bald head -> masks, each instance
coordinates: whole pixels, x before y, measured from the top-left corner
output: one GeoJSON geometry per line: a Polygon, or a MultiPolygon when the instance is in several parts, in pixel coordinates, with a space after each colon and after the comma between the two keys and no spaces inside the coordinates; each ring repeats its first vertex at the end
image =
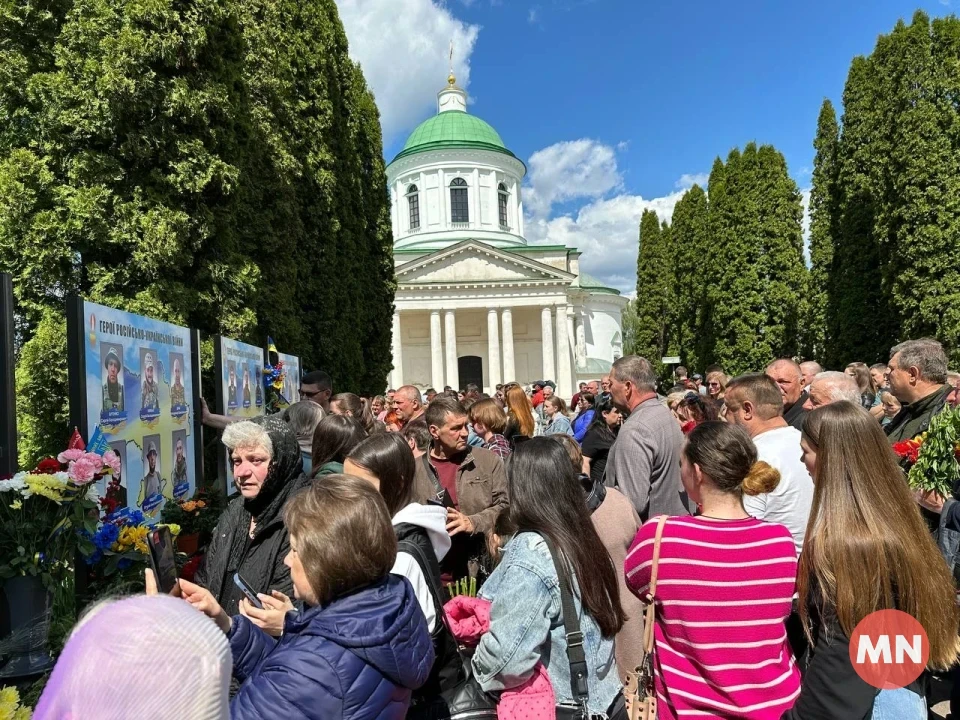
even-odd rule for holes
{"type": "Polygon", "coordinates": [[[784,410],[789,409],[798,401],[803,391],[803,378],[800,366],[791,359],[786,358],[776,360],[768,365],[765,372],[777,385],[783,398],[784,410]]]}
{"type": "Polygon", "coordinates": [[[808,397],[804,404],[804,408],[810,410],[837,402],[848,401],[856,405],[860,405],[860,391],[856,380],[842,372],[832,371],[825,371],[817,374],[813,379],[808,397]]]}

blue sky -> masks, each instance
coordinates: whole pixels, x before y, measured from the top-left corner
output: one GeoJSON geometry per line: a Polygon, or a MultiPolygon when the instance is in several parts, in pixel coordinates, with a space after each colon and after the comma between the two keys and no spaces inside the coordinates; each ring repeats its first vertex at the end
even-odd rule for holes
{"type": "Polygon", "coordinates": [[[877,37],[920,8],[935,16],[955,11],[943,0],[840,0],[660,3],[615,0],[338,0],[354,56],[361,62],[383,112],[386,158],[392,158],[412,127],[435,112],[435,93],[445,82],[448,40],[456,39],[456,71],[471,95],[470,111],[494,125],[512,151],[529,164],[525,194],[530,242],[566,242],[584,250],[584,268],[626,291],[633,287],[638,213],[650,206],[667,218],[685,186],[709,170],[714,157],[752,140],[775,145],[786,157],[792,175],[802,189],[809,187],[817,113],[824,97],[832,98],[838,109],[847,70],[854,55],[871,53],[877,37]]]}

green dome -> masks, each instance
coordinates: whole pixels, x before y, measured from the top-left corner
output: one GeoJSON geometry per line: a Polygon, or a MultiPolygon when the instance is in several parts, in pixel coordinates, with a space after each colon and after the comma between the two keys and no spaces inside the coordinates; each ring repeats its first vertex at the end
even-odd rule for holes
{"type": "Polygon", "coordinates": [[[430,118],[419,125],[410,135],[403,148],[394,159],[394,161],[412,154],[439,149],[455,148],[462,149],[484,149],[502,153],[515,157],[505,146],[499,135],[494,128],[484,121],[467,113],[459,111],[447,111],[430,118]]]}

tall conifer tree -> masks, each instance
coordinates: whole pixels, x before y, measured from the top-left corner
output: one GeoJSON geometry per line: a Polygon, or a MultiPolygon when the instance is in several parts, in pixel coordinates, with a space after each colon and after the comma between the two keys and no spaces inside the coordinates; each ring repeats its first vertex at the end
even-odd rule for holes
{"type": "Polygon", "coordinates": [[[709,245],[709,220],[707,195],[699,185],[694,185],[678,202],[674,209],[671,224],[671,243],[668,249],[674,269],[672,339],[681,360],[687,367],[701,370],[706,366],[705,323],[708,283],[707,276],[709,245]]]}
{"type": "Polygon", "coordinates": [[[827,336],[828,282],[833,260],[833,207],[836,191],[837,153],[839,137],[839,130],[834,109],[830,100],[826,99],[822,104],[818,120],[817,134],[814,142],[815,154],[809,205],[810,221],[810,258],[811,264],[809,294],[808,334],[813,356],[818,361],[825,362],[825,349],[829,342],[827,336]]]}
{"type": "Polygon", "coordinates": [[[642,215],[640,224],[637,275],[637,294],[635,305],[637,326],[635,344],[636,352],[651,361],[657,368],[663,352],[667,309],[668,277],[668,267],[665,261],[665,249],[663,243],[663,230],[655,211],[645,210],[642,215]]]}
{"type": "Polygon", "coordinates": [[[128,0],[77,0],[67,3],[15,4],[0,16],[5,73],[0,74],[0,268],[14,272],[21,347],[17,369],[23,464],[62,446],[67,427],[43,405],[45,394],[26,389],[39,382],[51,396],[64,398],[63,295],[74,292],[101,303],[261,344],[270,333],[282,350],[301,354],[304,367],[325,367],[339,386],[367,394],[382,389],[389,366],[390,324],[394,287],[388,204],[377,110],[357,65],[351,60],[334,0],[190,0],[184,4],[145,4],[128,0]]]}

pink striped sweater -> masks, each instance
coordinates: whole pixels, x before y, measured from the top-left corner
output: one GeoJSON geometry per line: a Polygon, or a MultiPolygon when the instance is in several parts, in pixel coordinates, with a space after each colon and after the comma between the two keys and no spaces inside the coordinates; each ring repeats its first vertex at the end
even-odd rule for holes
{"type": "MultiPolygon", "coordinates": [[[[785,621],[790,613],[798,562],[792,536],[784,526],[755,519],[727,521],[695,517],[671,517],[664,526],[656,592],[655,675],[660,720],[695,717],[777,719],[792,706],[800,690],[800,678],[786,634],[785,621]]],[[[640,528],[625,562],[626,583],[641,599],[648,590],[657,520],[652,518],[640,528]]]]}

